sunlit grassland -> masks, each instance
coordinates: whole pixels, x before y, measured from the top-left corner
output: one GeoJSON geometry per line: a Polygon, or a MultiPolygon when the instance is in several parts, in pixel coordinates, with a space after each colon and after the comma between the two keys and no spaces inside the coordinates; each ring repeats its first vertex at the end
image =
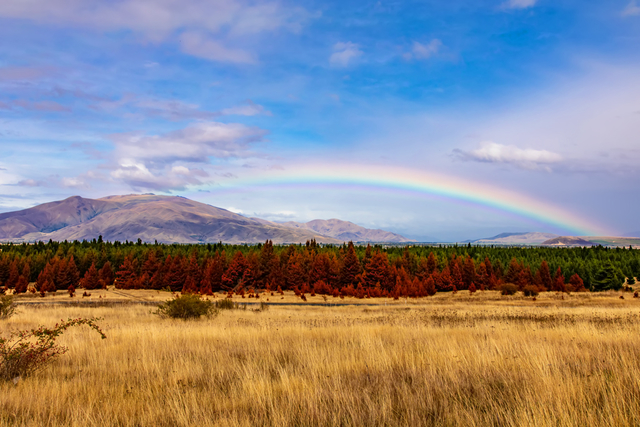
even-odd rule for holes
{"type": "Polygon", "coordinates": [[[489,292],[471,297],[461,292],[418,301],[382,301],[377,306],[271,306],[268,311],[226,310],[215,318],[184,322],[160,319],[150,313],[150,306],[118,305],[102,307],[22,306],[18,315],[0,325],[1,332],[51,324],[63,318],[99,316],[108,339],[102,340],[88,329],[72,329],[61,339],[71,350],[45,371],[17,383],[0,384],[0,425],[157,426],[210,425],[276,425],[609,426],[640,425],[640,301],[632,298],[618,299],[620,294],[559,296],[545,293],[536,300],[505,297],[489,292]]]}

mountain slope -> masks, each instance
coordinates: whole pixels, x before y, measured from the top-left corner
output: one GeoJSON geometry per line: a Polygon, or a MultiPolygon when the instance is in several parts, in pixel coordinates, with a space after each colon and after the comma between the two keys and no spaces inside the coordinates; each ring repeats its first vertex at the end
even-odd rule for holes
{"type": "Polygon", "coordinates": [[[28,209],[0,214],[0,239],[9,239],[31,233],[41,232],[46,233],[55,231],[71,225],[76,225],[89,220],[100,214],[117,208],[117,205],[104,200],[85,199],[78,196],[74,196],[61,201],[42,204],[28,209]]]}
{"type": "Polygon", "coordinates": [[[525,233],[502,233],[492,237],[470,241],[470,243],[483,244],[512,245],[535,245],[540,244],[546,241],[560,236],[550,233],[529,232],[525,233]]]}
{"type": "Polygon", "coordinates": [[[594,242],[584,239],[580,237],[568,236],[561,236],[548,240],[542,243],[542,245],[547,246],[594,246],[595,244],[594,242]]]}
{"type": "Polygon", "coordinates": [[[277,223],[293,229],[305,229],[313,231],[322,235],[333,237],[341,241],[368,242],[392,242],[396,243],[413,242],[413,240],[408,239],[398,234],[378,229],[369,229],[350,222],[337,219],[323,220],[311,220],[305,223],[293,222],[277,223]]]}
{"type": "Polygon", "coordinates": [[[48,203],[25,210],[0,214],[0,241],[70,240],[95,239],[101,234],[105,240],[135,240],[139,238],[146,242],[181,243],[197,243],[222,241],[226,243],[258,243],[270,239],[277,243],[296,243],[314,239],[322,243],[342,243],[342,241],[305,229],[296,230],[276,224],[265,224],[222,209],[180,197],[148,195],[131,195],[127,196],[113,196],[100,199],[86,199],[75,196],[59,202],[48,203]]]}

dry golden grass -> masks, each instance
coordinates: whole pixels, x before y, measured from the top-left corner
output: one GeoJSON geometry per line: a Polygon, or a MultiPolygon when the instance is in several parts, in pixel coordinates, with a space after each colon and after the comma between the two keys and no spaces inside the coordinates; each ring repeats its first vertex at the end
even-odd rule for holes
{"type": "Polygon", "coordinates": [[[107,339],[103,341],[89,329],[72,329],[61,339],[71,350],[47,370],[17,383],[0,384],[0,426],[86,426],[299,425],[576,426],[640,426],[640,303],[635,299],[620,300],[617,294],[571,296],[541,295],[535,303],[525,298],[503,298],[492,292],[470,297],[461,293],[418,301],[385,301],[377,306],[282,306],[258,313],[247,310],[224,311],[215,319],[188,322],[163,320],[151,314],[148,306],[130,305],[102,307],[60,306],[21,306],[19,315],[0,325],[0,331],[52,324],[62,318],[100,316],[107,339]]]}

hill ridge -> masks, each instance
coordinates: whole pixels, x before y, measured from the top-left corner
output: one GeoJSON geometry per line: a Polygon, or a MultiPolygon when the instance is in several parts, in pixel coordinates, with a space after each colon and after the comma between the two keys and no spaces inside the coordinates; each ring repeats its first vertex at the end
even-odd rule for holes
{"type": "MultiPolygon", "coordinates": [[[[227,210],[179,196],[165,196],[148,193],[144,194],[113,195],[95,199],[72,196],[63,200],[45,203],[27,209],[0,214],[0,241],[27,242],[42,240],[90,240],[102,235],[105,240],[135,240],[139,238],[146,242],[177,243],[202,243],[222,241],[226,243],[261,243],[269,239],[276,243],[301,243],[313,239],[320,243],[339,244],[352,239],[344,239],[325,234],[306,226],[296,227],[255,218],[249,218],[227,210]]],[[[409,241],[402,236],[382,230],[370,230],[352,223],[335,219],[342,224],[350,224],[350,229],[358,231],[354,236],[385,236],[396,241],[409,241]]]]}

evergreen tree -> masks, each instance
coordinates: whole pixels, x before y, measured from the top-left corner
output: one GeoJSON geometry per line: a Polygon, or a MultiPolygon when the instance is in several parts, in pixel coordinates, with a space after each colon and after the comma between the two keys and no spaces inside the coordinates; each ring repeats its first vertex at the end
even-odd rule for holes
{"type": "Polygon", "coordinates": [[[356,284],[356,277],[361,271],[361,266],[352,241],[351,240],[348,244],[347,250],[342,261],[341,273],[340,280],[342,286],[347,286],[356,284]]]}
{"type": "Polygon", "coordinates": [[[82,280],[82,285],[85,289],[90,290],[98,289],[100,286],[100,276],[94,262],[93,262],[86,272],[82,280]]]}
{"type": "Polygon", "coordinates": [[[594,291],[619,290],[622,286],[623,280],[623,276],[618,268],[617,268],[610,262],[597,271],[592,282],[594,291]]]}
{"type": "Polygon", "coordinates": [[[115,280],[115,276],[113,270],[109,261],[106,261],[103,266],[100,270],[100,277],[101,287],[105,288],[105,289],[109,286],[113,285],[115,280]]]}
{"type": "Polygon", "coordinates": [[[537,273],[536,277],[539,281],[538,285],[544,290],[552,289],[552,283],[553,283],[550,272],[548,264],[546,260],[543,260],[537,273]]]}
{"type": "Polygon", "coordinates": [[[136,289],[138,280],[137,269],[137,261],[132,254],[128,254],[125,258],[116,275],[117,279],[116,282],[116,288],[121,289],[136,289]]]}

